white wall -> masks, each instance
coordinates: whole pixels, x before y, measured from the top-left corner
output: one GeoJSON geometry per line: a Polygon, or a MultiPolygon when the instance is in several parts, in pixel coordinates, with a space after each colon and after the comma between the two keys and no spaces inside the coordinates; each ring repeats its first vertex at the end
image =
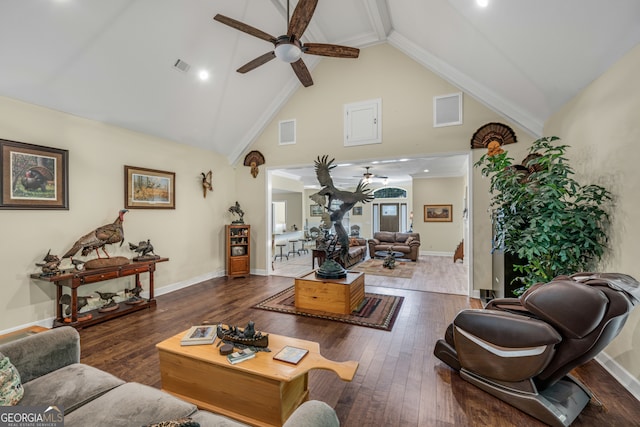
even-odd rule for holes
{"type": "MultiPolygon", "coordinates": [[[[639,172],[640,146],[640,47],[639,45],[571,101],[545,124],[545,134],[562,137],[562,142],[571,146],[567,155],[576,171],[577,180],[606,186],[615,195],[615,207],[610,238],[610,255],[602,262],[601,271],[623,272],[640,280],[640,264],[637,257],[640,252],[640,223],[637,218],[640,207],[640,179],[639,172]]],[[[636,380],[635,385],[636,396],[640,396],[640,312],[636,309],[629,318],[621,334],[606,350],[606,354],[636,380]]]]}
{"type": "MultiPolygon", "coordinates": [[[[170,262],[158,264],[155,280],[156,289],[161,293],[163,288],[224,274],[224,254],[223,225],[231,221],[227,209],[234,201],[234,171],[223,157],[210,152],[9,99],[0,97],[0,138],[69,150],[69,210],[0,210],[0,248],[2,296],[0,304],[0,332],[23,325],[40,322],[55,316],[55,287],[47,282],[30,279],[28,275],[41,271],[36,265],[48,251],[61,256],[78,238],[97,227],[114,221],[119,210],[124,207],[124,165],[129,165],[176,172],[176,210],[133,209],[125,215],[124,227],[126,242],[122,247],[112,245],[106,249],[113,255],[133,256],[126,243],[150,239],[158,254],[170,258],[170,262]],[[203,198],[200,173],[213,170],[213,191],[203,198]]],[[[92,291],[131,288],[132,277],[83,287],[78,294],[85,295],[92,291]]]]}
{"type": "Polygon", "coordinates": [[[462,218],[465,177],[455,178],[413,179],[414,223],[413,228],[414,232],[420,233],[421,242],[420,253],[445,254],[453,254],[457,246],[463,239],[463,227],[464,223],[462,218]],[[452,222],[424,222],[424,206],[433,204],[452,204],[452,222]]]}

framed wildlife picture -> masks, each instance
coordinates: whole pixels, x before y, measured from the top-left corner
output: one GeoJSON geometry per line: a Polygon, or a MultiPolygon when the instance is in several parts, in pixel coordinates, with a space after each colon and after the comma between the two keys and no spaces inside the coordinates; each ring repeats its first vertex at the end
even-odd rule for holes
{"type": "Polygon", "coordinates": [[[0,164],[2,165],[0,177],[0,209],[52,209],[69,210],[68,193],[68,151],[64,150],[19,142],[0,139],[0,164]]]}
{"type": "Polygon", "coordinates": [[[446,205],[424,205],[424,222],[452,222],[452,207],[451,203],[446,205]]]}
{"type": "Polygon", "coordinates": [[[356,206],[352,208],[353,214],[354,216],[361,215],[362,215],[362,206],[356,206]]]}
{"type": "Polygon", "coordinates": [[[314,204],[316,205],[310,205],[310,216],[322,216],[323,211],[323,207],[320,205],[318,204],[314,204]]]}
{"type": "Polygon", "coordinates": [[[124,166],[125,181],[125,208],[130,209],[175,209],[175,172],[170,172],[157,170],[131,166],[124,166]]]}

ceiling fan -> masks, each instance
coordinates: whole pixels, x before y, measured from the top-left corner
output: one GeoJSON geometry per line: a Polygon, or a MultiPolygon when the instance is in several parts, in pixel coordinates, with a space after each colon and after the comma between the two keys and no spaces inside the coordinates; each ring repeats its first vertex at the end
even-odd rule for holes
{"type": "MultiPolygon", "coordinates": [[[[375,175],[368,170],[372,167],[368,166],[364,168],[366,169],[365,173],[362,175],[362,179],[365,183],[369,183],[372,182],[373,178],[376,178],[384,180],[388,180],[388,176],[375,175]]],[[[354,177],[358,177],[360,176],[356,176],[354,177]]]]}
{"type": "MultiPolygon", "coordinates": [[[[310,21],[319,0],[300,0],[295,9],[288,24],[287,34],[275,37],[251,26],[223,15],[218,14],[212,19],[253,36],[273,43],[275,49],[256,58],[239,68],[236,72],[245,73],[266,63],[276,57],[285,62],[290,63],[300,82],[306,87],[313,85],[313,81],[309,72],[301,57],[302,53],[339,58],[358,58],[360,49],[344,46],[319,43],[308,43],[302,44],[300,40],[310,21]]],[[[287,0],[287,18],[289,18],[289,4],[287,0]]]]}

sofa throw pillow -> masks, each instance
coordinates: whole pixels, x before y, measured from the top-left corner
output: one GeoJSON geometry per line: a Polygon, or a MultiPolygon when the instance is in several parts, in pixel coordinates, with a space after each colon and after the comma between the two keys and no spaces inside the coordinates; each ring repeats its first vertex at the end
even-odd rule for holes
{"type": "Polygon", "coordinates": [[[350,238],[349,241],[349,246],[359,246],[359,242],[358,239],[354,238],[350,238]]]}
{"type": "Polygon", "coordinates": [[[144,427],[200,427],[200,424],[198,422],[194,421],[191,418],[186,417],[173,420],[169,420],[156,423],[143,426],[144,427]]]}
{"type": "Polygon", "coordinates": [[[12,406],[17,405],[24,395],[24,390],[21,383],[20,375],[14,365],[10,362],[9,358],[0,353],[0,406],[12,406]]]}

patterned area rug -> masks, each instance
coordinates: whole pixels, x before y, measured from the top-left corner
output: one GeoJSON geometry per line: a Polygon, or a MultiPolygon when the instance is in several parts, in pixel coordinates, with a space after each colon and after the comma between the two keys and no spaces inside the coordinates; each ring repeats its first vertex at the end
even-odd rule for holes
{"type": "Polygon", "coordinates": [[[270,297],[254,306],[256,308],[290,314],[324,319],[373,328],[389,331],[391,330],[399,312],[404,297],[369,293],[365,293],[365,297],[361,304],[350,314],[338,314],[312,310],[305,310],[297,309],[294,304],[294,285],[270,297]]]}
{"type": "Polygon", "coordinates": [[[412,278],[415,271],[415,263],[408,261],[396,261],[394,269],[391,269],[383,267],[383,259],[370,259],[352,267],[350,270],[362,272],[373,275],[406,278],[412,278]]]}

